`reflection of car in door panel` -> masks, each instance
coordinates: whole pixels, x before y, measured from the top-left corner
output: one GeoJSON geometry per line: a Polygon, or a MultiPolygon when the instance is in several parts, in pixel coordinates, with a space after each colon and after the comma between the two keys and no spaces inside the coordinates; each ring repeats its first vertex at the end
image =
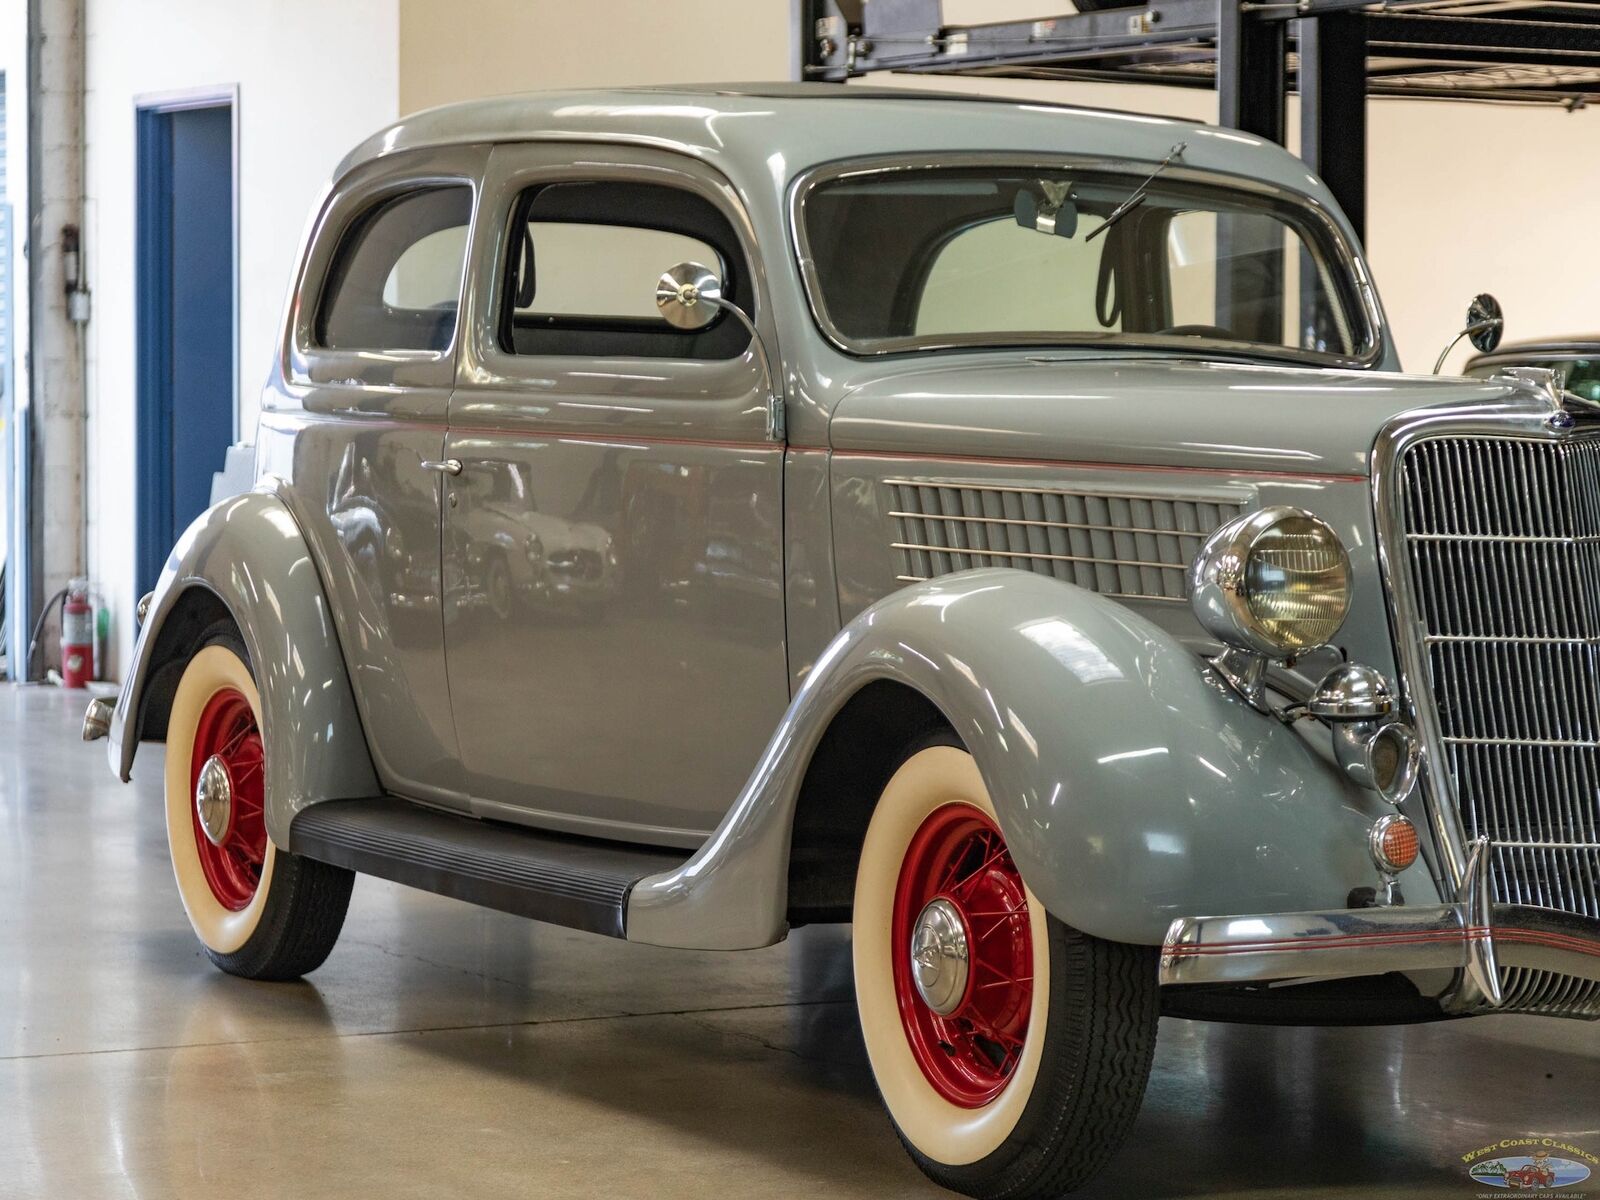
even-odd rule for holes
{"type": "MultiPolygon", "coordinates": [[[[873,1076],[908,1150],[933,1180],[979,1198],[1054,1196],[1105,1165],[1139,1109],[1160,1016],[1276,1023],[1385,1023],[1508,1012],[1600,1017],[1599,806],[1599,706],[1587,669],[1600,601],[1589,549],[1599,536],[1600,420],[1579,376],[1407,377],[1350,225],[1304,164],[1263,141],[1174,120],[860,88],[776,86],[507,97],[413,115],[343,162],[304,253],[261,420],[259,489],[214,508],[183,536],[152,598],[122,698],[87,715],[126,778],[139,740],[166,740],[168,834],[183,902],[207,954],[234,974],[286,978],[314,968],[331,949],[357,871],[520,914],[653,945],[728,950],[769,945],[799,924],[851,921],[854,993],[873,1076]]],[[[1501,318],[1482,296],[1463,335],[1490,346],[1501,318]]]]}
{"type": "Polygon", "coordinates": [[[606,604],[615,588],[616,558],[610,536],[602,527],[540,512],[526,465],[517,462],[476,462],[458,484],[464,490],[482,492],[480,501],[462,523],[466,540],[473,547],[471,576],[484,595],[486,604],[501,620],[511,617],[511,603],[569,603],[575,610],[592,614],[606,604]]]}

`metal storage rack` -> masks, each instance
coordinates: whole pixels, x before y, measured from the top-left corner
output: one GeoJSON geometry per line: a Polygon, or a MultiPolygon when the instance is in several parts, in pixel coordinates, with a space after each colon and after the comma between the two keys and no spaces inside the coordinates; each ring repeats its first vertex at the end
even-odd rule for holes
{"type": "Polygon", "coordinates": [[[882,71],[1026,79],[1114,81],[1217,88],[1220,123],[1284,143],[1287,135],[1287,96],[1296,89],[1301,97],[1301,155],[1329,184],[1360,232],[1366,226],[1367,95],[1563,105],[1575,110],[1600,97],[1600,4],[1593,0],[1199,0],[1151,0],[1143,5],[1109,5],[1106,0],[1079,0],[1082,11],[1031,21],[962,25],[944,23],[941,0],[797,0],[802,78],[835,81],[882,71]]]}

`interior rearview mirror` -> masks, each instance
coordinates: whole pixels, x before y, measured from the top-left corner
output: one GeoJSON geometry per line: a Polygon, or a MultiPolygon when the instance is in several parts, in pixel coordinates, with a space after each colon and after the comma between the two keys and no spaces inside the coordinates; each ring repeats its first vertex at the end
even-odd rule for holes
{"type": "Polygon", "coordinates": [[[705,328],[714,320],[723,306],[722,283],[719,277],[706,266],[692,262],[682,262],[660,275],[656,290],[656,304],[663,318],[676,328],[693,331],[705,328]]]}
{"type": "Polygon", "coordinates": [[[1014,202],[1014,216],[1019,226],[1055,236],[1073,237],[1078,227],[1078,210],[1070,195],[1071,185],[1061,181],[1039,180],[1037,193],[1028,187],[1019,191],[1014,202]]]}

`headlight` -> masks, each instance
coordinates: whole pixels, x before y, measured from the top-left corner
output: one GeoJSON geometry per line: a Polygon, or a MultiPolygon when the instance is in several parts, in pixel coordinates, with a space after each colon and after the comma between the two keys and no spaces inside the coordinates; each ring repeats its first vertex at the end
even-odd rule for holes
{"type": "Polygon", "coordinates": [[[1288,658],[1331,641],[1343,624],[1350,605],[1350,563],[1346,552],[1333,528],[1312,513],[1281,505],[1242,516],[1221,527],[1206,542],[1191,567],[1191,605],[1206,630],[1227,645],[1277,659],[1288,658]]]}

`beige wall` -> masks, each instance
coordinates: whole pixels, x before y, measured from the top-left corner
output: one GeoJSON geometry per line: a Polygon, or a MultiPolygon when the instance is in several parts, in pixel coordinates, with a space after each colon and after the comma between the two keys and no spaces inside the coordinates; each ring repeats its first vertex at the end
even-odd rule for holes
{"type": "Polygon", "coordinates": [[[616,0],[574,4],[571,0],[400,0],[400,103],[403,113],[467,98],[524,90],[741,79],[784,79],[790,72],[789,0],[616,0]]]}
{"type": "MultiPolygon", "coordinates": [[[[1506,306],[1510,338],[1600,328],[1600,112],[1380,99],[1371,103],[1369,254],[1406,366],[1425,372],[1460,325],[1470,298],[1481,289],[1495,292],[1506,306]]],[[[471,22],[461,16],[467,5],[401,0],[400,98],[402,111],[479,95],[537,88],[706,80],[787,78],[791,57],[789,0],[615,0],[581,7],[552,0],[477,0],[471,22]]],[[[873,83],[965,89],[1119,107],[1215,120],[1217,103],[1211,92],[1156,87],[883,77],[873,83]]],[[[957,21],[1020,19],[1067,6],[1002,0],[946,0],[946,19],[957,21]]]]}

